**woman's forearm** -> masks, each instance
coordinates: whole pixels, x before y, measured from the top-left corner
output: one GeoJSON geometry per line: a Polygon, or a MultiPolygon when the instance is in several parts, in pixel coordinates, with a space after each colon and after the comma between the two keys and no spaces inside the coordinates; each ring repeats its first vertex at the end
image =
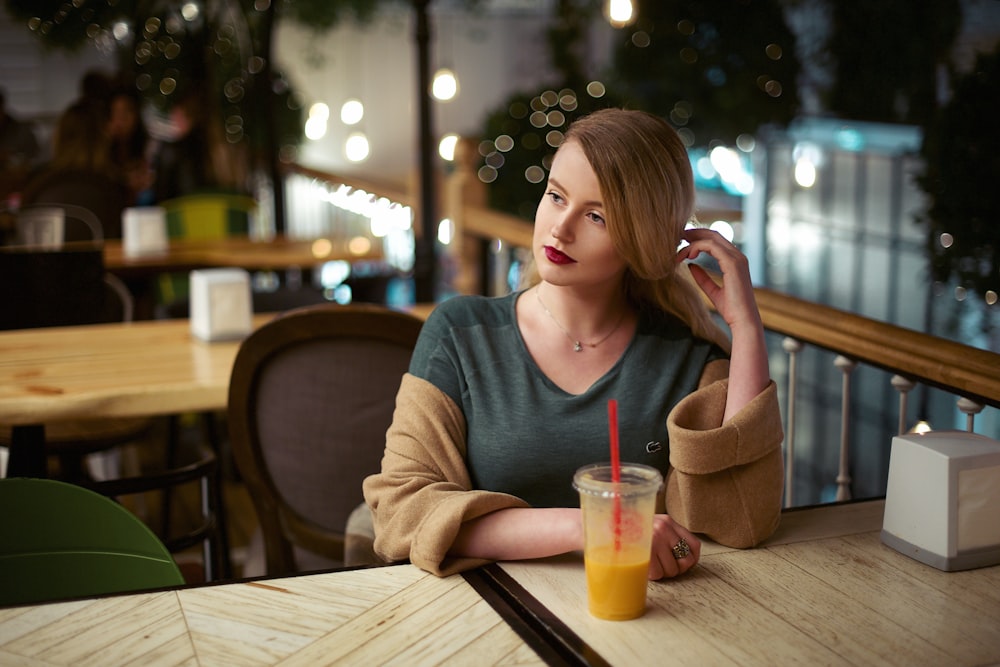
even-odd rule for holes
{"type": "Polygon", "coordinates": [[[763,328],[758,319],[757,323],[749,322],[742,325],[742,329],[734,328],[732,332],[732,346],[727,399],[723,423],[737,413],[766,388],[770,380],[767,351],[763,328]]]}
{"type": "Polygon", "coordinates": [[[493,512],[463,524],[458,536],[449,551],[449,555],[497,560],[519,560],[546,557],[584,548],[580,510],[575,508],[512,508],[493,512]]]}

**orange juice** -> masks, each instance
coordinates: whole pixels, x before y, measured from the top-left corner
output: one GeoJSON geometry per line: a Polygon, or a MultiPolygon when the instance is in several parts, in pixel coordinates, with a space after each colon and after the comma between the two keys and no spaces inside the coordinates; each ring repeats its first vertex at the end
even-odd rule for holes
{"type": "Polygon", "coordinates": [[[608,464],[592,464],[579,468],[574,475],[574,487],[579,491],[583,525],[584,555],[590,614],[598,618],[612,620],[625,620],[639,617],[644,613],[655,504],[662,482],[662,475],[657,469],[640,464],[621,463],[619,474],[608,464]]]}
{"type": "Polygon", "coordinates": [[[586,549],[585,558],[589,611],[595,617],[608,620],[626,620],[639,617],[644,613],[650,552],[648,548],[642,549],[623,544],[616,552],[614,545],[603,545],[586,549]]]}

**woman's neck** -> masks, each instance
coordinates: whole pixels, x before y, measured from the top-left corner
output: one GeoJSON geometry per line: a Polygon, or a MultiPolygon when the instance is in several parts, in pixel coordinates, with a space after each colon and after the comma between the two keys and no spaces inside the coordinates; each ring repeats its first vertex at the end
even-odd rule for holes
{"type": "Polygon", "coordinates": [[[631,310],[626,301],[619,287],[611,289],[599,288],[586,288],[559,286],[543,281],[534,286],[536,299],[545,315],[550,318],[571,337],[583,341],[593,341],[604,337],[614,328],[621,324],[631,310]]]}

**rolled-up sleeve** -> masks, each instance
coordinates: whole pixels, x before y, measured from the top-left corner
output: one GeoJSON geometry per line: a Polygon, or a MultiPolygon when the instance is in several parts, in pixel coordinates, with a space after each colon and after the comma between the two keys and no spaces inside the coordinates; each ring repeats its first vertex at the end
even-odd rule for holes
{"type": "Polygon", "coordinates": [[[723,425],[728,380],[718,380],[699,389],[677,404],[668,417],[671,468],[666,483],[666,510],[678,521],[690,530],[704,534],[720,544],[741,548],[754,546],[771,535],[779,524],[783,489],[783,462],[781,452],[783,433],[776,386],[774,382],[723,425]]]}
{"type": "Polygon", "coordinates": [[[440,577],[485,564],[481,559],[450,557],[448,553],[463,523],[500,509],[528,506],[523,500],[508,494],[473,490],[464,458],[466,427],[464,416],[452,399],[428,381],[406,374],[401,382],[392,423],[387,433],[380,473],[368,477],[363,485],[365,499],[372,512],[376,554],[388,561],[407,560],[440,577]]]}

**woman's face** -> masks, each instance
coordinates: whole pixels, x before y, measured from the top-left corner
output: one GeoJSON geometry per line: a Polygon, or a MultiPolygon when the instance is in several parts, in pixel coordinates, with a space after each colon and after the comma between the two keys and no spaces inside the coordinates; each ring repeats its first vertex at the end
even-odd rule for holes
{"type": "Polygon", "coordinates": [[[556,153],[545,192],[536,212],[533,239],[534,259],[541,279],[556,285],[575,286],[597,285],[620,279],[625,269],[625,264],[614,248],[606,227],[606,218],[598,179],[578,142],[570,140],[562,145],[556,153]]]}
{"type": "Polygon", "coordinates": [[[128,137],[136,126],[138,119],[138,114],[134,104],[131,100],[123,96],[117,96],[112,99],[110,107],[110,113],[108,125],[108,131],[111,137],[128,137]]]}

